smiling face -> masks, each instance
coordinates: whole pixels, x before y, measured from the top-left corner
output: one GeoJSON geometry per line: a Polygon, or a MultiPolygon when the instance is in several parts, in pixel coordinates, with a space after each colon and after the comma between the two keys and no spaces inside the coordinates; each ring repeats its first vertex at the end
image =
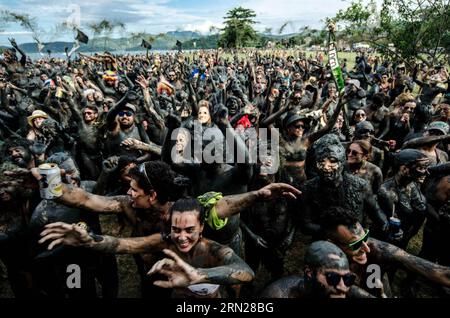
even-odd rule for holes
{"type": "Polygon", "coordinates": [[[191,211],[185,211],[183,212],[173,211],[171,219],[171,238],[174,243],[179,251],[183,253],[188,253],[197,243],[200,240],[203,229],[203,225],[200,223],[198,211],[193,210],[191,211]]]}
{"type": "Polygon", "coordinates": [[[19,147],[12,147],[8,149],[8,153],[10,158],[12,162],[20,167],[25,168],[27,168],[28,164],[29,163],[31,159],[31,155],[28,150],[21,146],[17,146],[19,147]]]}
{"type": "Polygon", "coordinates": [[[364,110],[357,110],[355,113],[354,119],[356,123],[358,123],[366,120],[366,112],[365,114],[364,110]]]}
{"type": "Polygon", "coordinates": [[[348,164],[352,164],[361,163],[366,157],[364,154],[364,152],[361,146],[355,143],[352,143],[347,150],[347,162],[348,164]]]}
{"type": "Polygon", "coordinates": [[[350,290],[350,286],[346,285],[347,280],[354,280],[354,275],[349,270],[335,269],[322,269],[316,272],[316,280],[318,284],[322,287],[322,291],[326,297],[331,298],[346,298],[346,293],[350,290]]]}
{"type": "Polygon", "coordinates": [[[89,108],[87,108],[83,111],[84,119],[85,123],[89,123],[96,120],[98,116],[98,113],[93,110],[89,108]]]}
{"type": "Polygon", "coordinates": [[[34,119],[33,118],[33,123],[36,128],[39,128],[41,126],[45,119],[44,117],[38,117],[34,119]]]}
{"type": "Polygon", "coordinates": [[[176,145],[175,145],[177,152],[182,152],[185,148],[187,144],[188,141],[187,136],[185,133],[181,132],[179,133],[178,133],[176,141],[176,145]]]}
{"type": "Polygon", "coordinates": [[[119,115],[119,121],[121,128],[125,128],[124,129],[131,127],[134,123],[134,112],[130,111],[132,110],[125,109],[125,110],[119,112],[118,117],[119,115]]]}
{"type": "Polygon", "coordinates": [[[208,107],[204,106],[203,106],[199,108],[198,115],[198,121],[202,124],[206,124],[211,122],[210,112],[209,111],[208,107]]]}
{"type": "Polygon", "coordinates": [[[287,131],[288,135],[292,137],[298,138],[302,137],[304,131],[305,125],[303,121],[301,120],[299,120],[294,122],[288,126],[287,131]]]}
{"type": "Polygon", "coordinates": [[[359,222],[352,226],[339,225],[336,230],[333,236],[333,243],[339,246],[346,255],[349,260],[361,265],[367,264],[367,254],[371,251],[366,241],[368,237],[367,232],[363,228],[359,222]]]}
{"type": "Polygon", "coordinates": [[[418,161],[413,165],[409,168],[409,173],[412,179],[413,179],[420,184],[422,184],[425,180],[428,174],[428,168],[430,164],[430,160],[426,157],[425,159],[418,161]]]}

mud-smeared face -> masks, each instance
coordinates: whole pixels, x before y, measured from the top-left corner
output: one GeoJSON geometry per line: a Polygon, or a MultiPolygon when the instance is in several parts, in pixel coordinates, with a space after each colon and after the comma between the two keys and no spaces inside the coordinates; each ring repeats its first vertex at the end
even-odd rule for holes
{"type": "Polygon", "coordinates": [[[201,234],[203,230],[203,226],[199,220],[199,211],[193,211],[179,212],[175,211],[172,213],[171,224],[171,238],[174,243],[179,251],[183,253],[189,252],[201,238],[201,234]]]}
{"type": "Polygon", "coordinates": [[[48,118],[44,120],[41,125],[40,128],[41,133],[47,138],[52,138],[58,135],[58,122],[55,121],[55,120],[48,118]]]}
{"type": "Polygon", "coordinates": [[[428,174],[428,168],[430,164],[430,160],[428,158],[418,161],[411,166],[409,168],[409,174],[412,179],[421,184],[424,182],[428,174]]]}
{"type": "Polygon", "coordinates": [[[335,157],[331,156],[329,157],[324,157],[320,160],[317,161],[317,167],[318,173],[322,180],[324,181],[331,182],[337,180],[340,176],[343,170],[343,167],[342,163],[335,157]]]}
{"type": "Polygon", "coordinates": [[[352,143],[347,150],[347,163],[351,165],[352,164],[354,164],[361,163],[365,158],[364,152],[362,148],[359,144],[355,143],[352,143]]]}
{"type": "Polygon", "coordinates": [[[135,116],[133,111],[126,109],[121,111],[120,111],[118,115],[119,117],[119,123],[121,127],[121,128],[125,129],[130,127],[134,124],[134,120],[135,116]]]}
{"type": "Polygon", "coordinates": [[[29,151],[23,147],[21,146],[17,146],[19,147],[12,147],[8,149],[9,156],[11,161],[18,166],[23,168],[27,168],[28,164],[31,159],[31,155],[29,151]]]}
{"type": "Polygon", "coordinates": [[[128,88],[125,84],[121,83],[120,82],[118,86],[118,90],[121,94],[125,94],[127,92],[128,88]]]}
{"type": "Polygon", "coordinates": [[[358,223],[353,226],[348,226],[342,225],[338,226],[335,235],[333,242],[340,247],[350,261],[363,265],[367,263],[367,255],[370,251],[367,241],[369,237],[367,232],[362,228],[361,224],[358,223]]]}
{"type": "Polygon", "coordinates": [[[149,201],[149,195],[145,193],[143,189],[139,187],[139,186],[135,179],[131,179],[130,183],[130,187],[127,193],[131,197],[132,201],[132,207],[137,208],[148,209],[151,205],[149,201]]]}
{"type": "Polygon", "coordinates": [[[294,122],[288,126],[287,131],[289,136],[299,138],[303,136],[304,131],[305,127],[305,123],[301,120],[299,120],[294,122]]]}
{"type": "MultiPolygon", "coordinates": [[[[356,276],[348,270],[336,269],[322,269],[317,272],[316,277],[316,282],[321,288],[322,293],[325,297],[330,298],[346,298],[346,295],[350,288],[354,283],[356,276]]],[[[333,256],[340,257],[335,255],[333,256]]]]}
{"type": "Polygon", "coordinates": [[[98,113],[93,110],[89,108],[86,108],[83,112],[84,117],[84,121],[87,123],[89,123],[96,120],[98,116],[98,113]]]}

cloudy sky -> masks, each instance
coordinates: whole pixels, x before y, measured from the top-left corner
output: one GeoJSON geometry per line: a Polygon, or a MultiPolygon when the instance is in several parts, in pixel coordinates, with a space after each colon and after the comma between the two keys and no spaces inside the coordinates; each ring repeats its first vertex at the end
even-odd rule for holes
{"type": "MultiPolygon", "coordinates": [[[[284,33],[292,33],[307,25],[311,27],[321,28],[325,17],[332,16],[340,9],[349,6],[349,2],[342,0],[201,0],[129,0],[125,1],[113,0],[74,0],[70,1],[52,0],[2,0],[0,4],[0,10],[6,10],[35,17],[39,27],[42,41],[71,40],[72,34],[62,32],[54,26],[67,21],[80,23],[82,29],[90,36],[87,24],[105,19],[126,23],[126,32],[136,32],[143,31],[154,34],[177,30],[196,30],[205,34],[209,32],[211,26],[221,27],[224,17],[229,9],[239,6],[252,9],[257,13],[256,19],[259,23],[254,27],[262,32],[266,28],[272,28],[276,34],[285,21],[292,21],[285,29],[284,33]]],[[[25,29],[15,22],[0,26],[0,45],[8,45],[8,37],[15,37],[18,43],[32,42],[31,32],[25,29]]],[[[117,32],[116,37],[123,35],[117,32]]]]}

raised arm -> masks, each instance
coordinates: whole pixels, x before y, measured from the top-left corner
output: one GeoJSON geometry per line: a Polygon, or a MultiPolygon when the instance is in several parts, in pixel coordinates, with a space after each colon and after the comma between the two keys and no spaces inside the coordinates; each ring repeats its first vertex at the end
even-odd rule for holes
{"type": "Polygon", "coordinates": [[[333,114],[330,120],[328,121],[326,126],[319,130],[307,136],[306,146],[308,147],[317,140],[321,137],[330,132],[333,128],[346,101],[340,100],[336,108],[335,109],[333,114]]]}

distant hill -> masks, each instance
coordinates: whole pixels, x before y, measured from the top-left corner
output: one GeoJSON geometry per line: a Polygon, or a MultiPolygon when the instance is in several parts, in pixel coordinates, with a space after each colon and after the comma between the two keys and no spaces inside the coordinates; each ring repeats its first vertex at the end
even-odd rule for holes
{"type": "Polygon", "coordinates": [[[170,31],[165,34],[168,36],[174,37],[181,40],[183,38],[193,39],[202,37],[202,35],[200,33],[192,31],[170,31]]]}
{"type": "MultiPolygon", "coordinates": [[[[142,38],[134,38],[126,37],[113,39],[104,37],[90,38],[88,45],[81,44],[80,52],[99,51],[146,51],[140,46],[143,38],[147,40],[150,38],[154,39],[151,44],[153,50],[168,50],[175,49],[177,41],[182,41],[182,49],[212,49],[217,48],[217,44],[220,34],[205,35],[192,31],[170,31],[162,35],[145,34],[142,38]]],[[[48,49],[54,53],[63,53],[66,47],[70,50],[74,44],[73,42],[56,41],[47,43],[42,51],[45,55],[48,49]]],[[[264,47],[267,41],[279,41],[297,36],[299,34],[287,34],[283,35],[267,34],[259,34],[260,39],[257,47],[264,47]]],[[[37,43],[24,43],[19,46],[27,53],[38,53],[37,47],[37,43]]],[[[312,30],[309,33],[315,34],[318,31],[312,30]]],[[[3,49],[0,46],[0,52],[3,49]]]]}
{"type": "MultiPolygon", "coordinates": [[[[140,46],[142,38],[117,38],[117,39],[101,37],[93,38],[91,36],[89,43],[87,45],[81,44],[80,51],[84,52],[89,51],[98,51],[109,50],[107,51],[124,50],[126,51],[145,50],[140,46]]],[[[147,34],[142,37],[147,40],[150,37],[157,38],[151,43],[153,49],[166,50],[174,48],[177,40],[182,42],[194,39],[199,39],[203,37],[200,33],[191,31],[171,31],[166,33],[162,36],[147,34]]],[[[46,53],[48,49],[55,53],[63,53],[66,47],[68,47],[70,51],[74,44],[73,42],[56,41],[54,42],[45,43],[45,47],[41,52],[46,53]]],[[[37,47],[37,43],[23,43],[18,46],[27,53],[38,53],[37,47]]]]}

